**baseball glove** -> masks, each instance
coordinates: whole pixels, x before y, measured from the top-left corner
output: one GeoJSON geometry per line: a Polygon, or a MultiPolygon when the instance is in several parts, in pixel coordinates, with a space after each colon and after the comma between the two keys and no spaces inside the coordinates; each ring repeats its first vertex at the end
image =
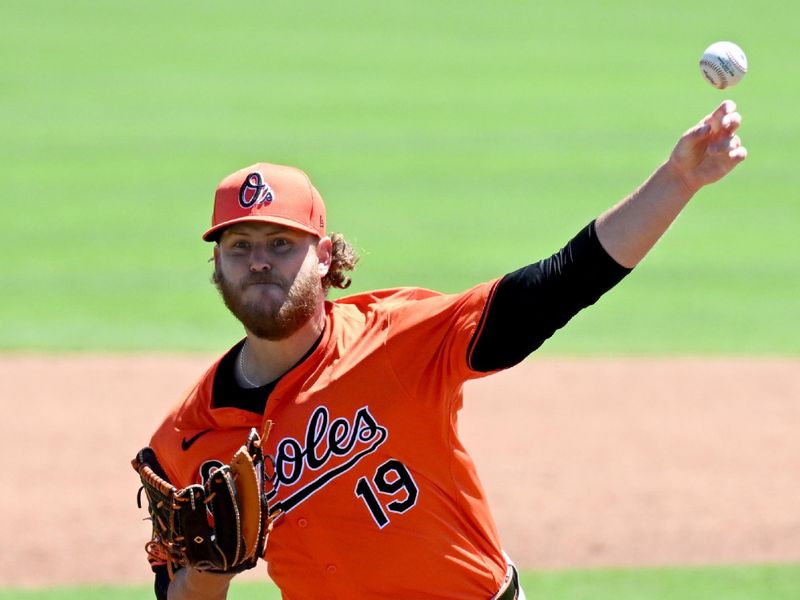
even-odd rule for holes
{"type": "MultiPolygon", "coordinates": [[[[144,447],[132,461],[132,466],[138,473],[142,483],[137,499],[141,509],[141,490],[145,492],[148,502],[148,510],[153,527],[152,538],[146,548],[153,564],[166,564],[171,580],[177,568],[189,566],[202,571],[234,573],[252,568],[263,555],[272,523],[265,488],[266,479],[261,437],[252,429],[245,444],[235,454],[231,463],[214,470],[205,485],[196,484],[180,489],[173,486],[151,447],[144,447]]],[[[265,440],[272,425],[268,421],[264,434],[265,440]]]]}

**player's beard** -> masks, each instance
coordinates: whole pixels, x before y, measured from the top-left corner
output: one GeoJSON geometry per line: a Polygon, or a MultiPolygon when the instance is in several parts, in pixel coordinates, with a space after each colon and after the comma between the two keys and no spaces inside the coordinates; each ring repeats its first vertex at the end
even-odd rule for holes
{"type": "Polygon", "coordinates": [[[322,284],[314,269],[300,269],[293,282],[289,283],[270,273],[252,273],[238,285],[226,280],[221,270],[217,269],[214,274],[213,281],[220,293],[226,306],[248,331],[262,339],[273,341],[285,339],[300,329],[316,312],[320,298],[324,296],[322,284]],[[242,298],[247,286],[258,283],[270,283],[278,285],[287,293],[283,303],[278,308],[265,303],[246,302],[242,298]]]}

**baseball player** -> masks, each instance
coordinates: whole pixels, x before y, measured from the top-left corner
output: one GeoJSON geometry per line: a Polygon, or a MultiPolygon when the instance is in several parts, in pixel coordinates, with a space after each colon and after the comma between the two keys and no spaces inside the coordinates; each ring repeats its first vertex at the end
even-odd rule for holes
{"type": "MultiPolygon", "coordinates": [[[[591,222],[554,255],[455,295],[414,288],[380,290],[328,301],[325,292],[331,287],[346,288],[357,257],[341,235],[327,235],[324,200],[303,172],[291,167],[259,163],[225,177],[216,190],[212,222],[202,239],[214,243],[214,280],[227,307],[243,325],[247,336],[219,358],[172,410],[152,437],[151,445],[170,480],[177,488],[200,482],[231,457],[250,429],[272,421],[272,432],[263,450],[273,458],[268,494],[273,523],[264,554],[270,576],[287,600],[370,598],[503,600],[524,597],[515,568],[504,552],[473,463],[459,439],[457,425],[464,382],[518,364],[578,312],[619,282],[647,253],[698,189],[722,178],[747,156],[736,132],[742,120],[733,102],[726,101],[681,137],[668,159],[632,194],[591,222]]],[[[225,599],[233,573],[180,568],[170,580],[157,553],[150,553],[158,598],[225,599]]]]}

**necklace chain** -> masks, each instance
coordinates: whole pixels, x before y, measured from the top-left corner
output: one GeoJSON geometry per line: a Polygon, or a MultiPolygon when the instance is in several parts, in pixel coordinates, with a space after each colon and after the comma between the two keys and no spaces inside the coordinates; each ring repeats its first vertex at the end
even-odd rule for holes
{"type": "Polygon", "coordinates": [[[240,351],[239,358],[240,373],[247,384],[254,388],[262,387],[255,383],[248,378],[245,372],[244,363],[244,354],[248,344],[248,341],[246,340],[240,351]]]}

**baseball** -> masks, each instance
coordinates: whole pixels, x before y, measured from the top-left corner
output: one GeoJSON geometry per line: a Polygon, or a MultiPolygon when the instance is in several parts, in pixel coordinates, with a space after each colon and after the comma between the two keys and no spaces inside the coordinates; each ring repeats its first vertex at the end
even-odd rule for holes
{"type": "Polygon", "coordinates": [[[738,84],[747,72],[747,59],[743,50],[737,45],[728,41],[720,41],[712,44],[704,51],[699,63],[701,71],[710,84],[719,89],[724,89],[738,84]]]}

